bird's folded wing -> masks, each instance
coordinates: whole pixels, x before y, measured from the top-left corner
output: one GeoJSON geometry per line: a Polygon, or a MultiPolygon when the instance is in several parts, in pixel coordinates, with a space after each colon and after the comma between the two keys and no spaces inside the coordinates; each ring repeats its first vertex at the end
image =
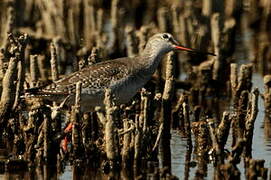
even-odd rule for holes
{"type": "Polygon", "coordinates": [[[106,62],[95,64],[91,66],[84,68],[81,70],[71,74],[41,89],[40,89],[39,93],[50,94],[66,94],[75,93],[76,85],[77,81],[82,83],[82,89],[83,93],[95,94],[101,92],[106,88],[110,86],[110,84],[123,78],[128,72],[127,73],[127,68],[125,68],[125,64],[118,62],[110,61],[106,61],[106,62]]]}

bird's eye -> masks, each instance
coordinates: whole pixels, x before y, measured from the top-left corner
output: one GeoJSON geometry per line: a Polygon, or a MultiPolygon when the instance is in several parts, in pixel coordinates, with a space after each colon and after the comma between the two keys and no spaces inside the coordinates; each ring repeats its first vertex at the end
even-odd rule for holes
{"type": "Polygon", "coordinates": [[[163,37],[165,39],[169,39],[169,35],[167,34],[163,34],[162,38],[163,37]]]}

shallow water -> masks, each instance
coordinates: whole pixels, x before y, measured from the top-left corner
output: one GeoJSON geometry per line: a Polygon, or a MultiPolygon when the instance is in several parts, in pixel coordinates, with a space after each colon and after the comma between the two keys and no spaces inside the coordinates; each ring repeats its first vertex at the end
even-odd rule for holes
{"type": "MultiPolygon", "coordinates": [[[[271,131],[271,124],[265,123],[264,125],[264,108],[263,99],[259,98],[258,106],[259,110],[257,118],[255,122],[252,149],[252,159],[265,159],[265,168],[271,168],[271,136],[265,131],[271,131]]],[[[181,137],[178,131],[172,131],[171,147],[172,157],[172,173],[181,179],[184,177],[185,160],[184,160],[186,152],[186,140],[181,137]]],[[[259,74],[253,73],[253,87],[259,88],[260,94],[264,92],[263,82],[263,78],[259,74]]],[[[208,164],[208,179],[212,178],[213,171],[212,164],[208,164]]],[[[193,178],[195,173],[196,167],[194,168],[190,168],[190,173],[189,180],[193,178]]],[[[244,169],[242,161],[238,166],[239,169],[242,174],[243,180],[244,176],[244,169]]],[[[230,150],[231,138],[231,134],[229,137],[226,147],[230,150]]],[[[191,159],[193,161],[193,153],[191,159]]]]}
{"type": "MultiPolygon", "coordinates": [[[[264,120],[264,108],[263,99],[259,98],[258,106],[259,110],[257,118],[255,122],[252,153],[253,159],[265,159],[265,167],[271,169],[271,123],[264,120]]],[[[172,166],[172,174],[176,176],[180,179],[183,179],[185,170],[186,143],[187,145],[186,139],[181,137],[180,133],[176,130],[172,130],[171,148],[172,166]]],[[[83,173],[74,171],[73,167],[68,165],[65,169],[64,173],[58,177],[55,178],[62,180],[71,179],[76,179],[80,176],[84,176],[84,178],[96,180],[101,179],[108,179],[108,175],[103,174],[101,171],[97,172],[98,171],[85,170],[83,173]]],[[[21,173],[13,174],[0,174],[0,179],[29,179],[29,173],[25,173],[21,173]]],[[[259,88],[261,94],[264,92],[263,79],[260,75],[255,73],[253,76],[253,87],[259,88]]],[[[213,179],[213,165],[209,163],[208,170],[206,179],[213,179]]],[[[190,167],[189,180],[194,178],[197,167],[190,167]]],[[[242,161],[238,166],[239,169],[242,174],[242,179],[244,179],[244,166],[242,161]]],[[[228,141],[226,147],[229,150],[231,150],[231,135],[229,135],[228,141]]],[[[123,179],[130,179],[122,174],[117,176],[118,178],[123,179]]],[[[193,161],[193,152],[191,155],[191,161],[193,161]]],[[[227,109],[231,109],[229,106],[227,109]]],[[[38,178],[38,172],[36,177],[38,178]]]]}

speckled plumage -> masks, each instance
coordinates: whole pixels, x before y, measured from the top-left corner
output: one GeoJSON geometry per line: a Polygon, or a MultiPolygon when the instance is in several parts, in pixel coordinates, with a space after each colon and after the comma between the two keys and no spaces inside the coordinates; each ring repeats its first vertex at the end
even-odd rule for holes
{"type": "Polygon", "coordinates": [[[116,103],[120,104],[128,102],[136,93],[139,89],[143,87],[147,81],[151,78],[163,56],[170,51],[175,50],[176,42],[171,35],[167,33],[157,34],[151,37],[141,55],[132,58],[126,57],[102,62],[86,67],[79,71],[73,73],[43,88],[37,90],[31,95],[42,97],[59,103],[65,99],[69,94],[70,96],[66,104],[71,106],[74,102],[75,90],[77,81],[81,81],[82,85],[81,102],[83,111],[87,111],[96,106],[103,106],[104,92],[105,88],[111,88],[116,99],[116,103]]]}

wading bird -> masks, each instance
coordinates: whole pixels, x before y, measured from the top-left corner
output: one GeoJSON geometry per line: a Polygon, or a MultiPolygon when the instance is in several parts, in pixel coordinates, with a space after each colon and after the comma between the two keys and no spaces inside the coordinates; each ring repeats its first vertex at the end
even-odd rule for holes
{"type": "Polygon", "coordinates": [[[89,111],[96,106],[103,106],[105,90],[106,88],[110,88],[115,97],[115,104],[123,104],[128,102],[138,91],[141,88],[148,82],[154,73],[163,57],[169,52],[179,50],[212,55],[215,55],[207,52],[205,53],[189,48],[179,46],[178,43],[170,33],[159,33],[151,37],[148,41],[142,53],[136,57],[126,57],[105,61],[86,67],[63,78],[49,85],[42,88],[36,88],[28,89],[26,95],[39,97],[60,103],[67,97],[65,104],[69,106],[74,104],[76,84],[78,82],[82,82],[81,101],[81,111],[89,111]]]}

